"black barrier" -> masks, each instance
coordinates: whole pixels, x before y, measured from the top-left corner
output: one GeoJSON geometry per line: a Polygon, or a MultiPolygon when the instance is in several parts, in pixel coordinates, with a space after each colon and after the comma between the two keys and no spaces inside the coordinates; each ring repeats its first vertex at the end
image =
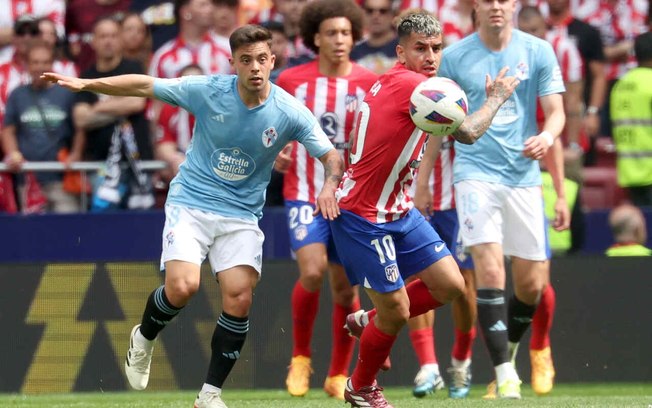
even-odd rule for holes
{"type": "MultiPolygon", "coordinates": [[[[130,328],[139,321],[147,296],[163,280],[156,263],[10,264],[0,265],[0,323],[3,333],[0,337],[0,392],[20,392],[27,393],[123,390],[127,388],[123,367],[130,328]]],[[[561,258],[553,262],[553,283],[557,293],[557,310],[552,336],[553,354],[560,382],[622,381],[648,382],[652,380],[652,364],[650,312],[652,308],[652,265],[650,259],[561,258]]],[[[239,361],[225,386],[235,388],[283,388],[292,345],[290,302],[292,286],[298,275],[294,262],[265,262],[262,280],[256,290],[252,312],[250,333],[239,361]]],[[[190,303],[162,334],[155,351],[150,390],[197,389],[203,381],[209,358],[209,342],[220,308],[218,287],[205,267],[200,290],[190,303]]],[[[330,322],[331,308],[328,290],[323,290],[313,343],[313,387],[321,387],[326,373],[330,349],[330,322]]],[[[404,329],[392,353],[393,369],[378,378],[383,385],[410,385],[418,367],[404,329]]],[[[437,313],[436,339],[440,364],[444,369],[449,364],[452,339],[451,309],[447,306],[437,313]]],[[[473,375],[475,384],[489,382],[493,373],[484,347],[479,337],[474,347],[473,375]]],[[[529,381],[529,362],[525,340],[516,365],[523,379],[529,381]]],[[[369,305],[363,293],[363,303],[369,305]]]]}

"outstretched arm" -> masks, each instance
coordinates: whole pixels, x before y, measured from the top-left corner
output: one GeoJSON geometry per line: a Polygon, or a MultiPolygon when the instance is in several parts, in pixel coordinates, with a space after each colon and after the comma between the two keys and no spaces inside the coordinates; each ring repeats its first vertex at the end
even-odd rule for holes
{"type": "Polygon", "coordinates": [[[340,213],[335,194],[338,187],[344,171],[343,161],[340,153],[336,149],[332,149],[319,158],[324,168],[324,183],[321,191],[317,199],[314,215],[321,213],[324,218],[328,220],[333,220],[338,217],[340,213]]]}
{"type": "Polygon", "coordinates": [[[486,132],[499,108],[512,94],[516,87],[521,82],[515,77],[509,76],[505,76],[509,68],[505,66],[499,73],[493,82],[488,74],[486,77],[485,85],[487,96],[485,103],[481,106],[479,110],[467,116],[463,122],[453,135],[458,142],[465,144],[473,144],[486,132]]]}
{"type": "Polygon", "coordinates": [[[87,91],[109,95],[120,96],[154,97],[153,91],[154,77],[137,74],[131,74],[93,79],[87,79],[71,77],[49,72],[42,74],[41,78],[57,84],[73,92],[87,91]]]}

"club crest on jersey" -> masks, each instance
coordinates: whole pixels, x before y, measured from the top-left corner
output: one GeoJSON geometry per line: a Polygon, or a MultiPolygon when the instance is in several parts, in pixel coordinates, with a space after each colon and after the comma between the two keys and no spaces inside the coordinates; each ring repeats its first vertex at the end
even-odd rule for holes
{"type": "Polygon", "coordinates": [[[354,94],[347,94],[345,97],[345,106],[347,111],[351,113],[357,112],[356,111],[358,107],[358,99],[356,95],[354,94]]]}
{"type": "Polygon", "coordinates": [[[529,67],[527,63],[525,62],[520,62],[516,67],[516,72],[515,76],[520,80],[525,80],[529,78],[529,67]]]}
{"type": "Polygon", "coordinates": [[[273,126],[263,131],[262,136],[262,141],[264,146],[268,148],[272,146],[276,141],[278,137],[278,134],[273,126]]]}
{"type": "Polygon", "coordinates": [[[396,264],[392,264],[385,267],[385,271],[386,277],[387,280],[393,283],[397,281],[399,276],[398,266],[396,264]]]}

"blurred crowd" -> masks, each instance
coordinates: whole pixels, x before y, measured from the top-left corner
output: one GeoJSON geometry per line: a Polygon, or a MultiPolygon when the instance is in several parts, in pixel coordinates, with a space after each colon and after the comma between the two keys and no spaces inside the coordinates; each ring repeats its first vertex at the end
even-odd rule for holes
{"type": "MultiPolygon", "coordinates": [[[[140,73],[169,78],[184,75],[231,73],[229,35],[243,23],[262,24],[273,32],[273,51],[277,57],[272,80],[285,68],[316,58],[298,36],[302,9],[310,0],[5,0],[0,15],[0,107],[3,161],[12,172],[0,174],[0,212],[73,212],[84,210],[80,196],[88,194],[88,210],[97,211],[112,209],[146,209],[162,205],[167,185],[184,159],[195,118],[181,109],[137,98],[101,96],[89,93],[72,94],[38,78],[44,70],[90,78],[140,73]],[[20,171],[25,162],[61,161],[67,164],[80,161],[102,161],[105,166],[87,181],[74,172],[36,172],[20,171]],[[163,160],[169,167],[156,173],[142,170],[142,160],[163,160]]],[[[550,41],[560,61],[567,90],[564,97],[568,123],[563,137],[568,178],[577,184],[576,209],[582,213],[582,191],[586,169],[597,166],[616,172],[616,159],[601,160],[602,153],[616,158],[618,126],[625,124],[625,133],[632,133],[630,117],[613,121],[612,90],[621,78],[643,63],[636,52],[650,58],[650,10],[648,0],[521,0],[516,27],[550,41]]],[[[365,15],[365,35],[350,55],[356,62],[380,74],[395,64],[396,31],[393,23],[402,10],[419,7],[435,13],[443,24],[445,42],[449,45],[474,31],[473,0],[357,0],[365,15]]],[[[642,207],[652,205],[652,164],[652,138],[642,160],[634,166],[640,170],[633,176],[618,176],[623,197],[642,207]]],[[[268,190],[268,205],[282,205],[282,175],[275,174],[268,190]]],[[[651,129],[652,115],[642,120],[651,129]]]]}

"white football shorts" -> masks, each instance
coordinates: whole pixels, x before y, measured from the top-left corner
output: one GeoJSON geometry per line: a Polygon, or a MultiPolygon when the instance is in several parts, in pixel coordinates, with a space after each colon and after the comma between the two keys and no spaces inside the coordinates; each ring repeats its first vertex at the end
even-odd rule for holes
{"type": "Polygon", "coordinates": [[[179,260],[201,265],[207,255],[213,274],[238,265],[251,265],[260,275],[262,263],[262,250],[264,235],[258,226],[257,222],[242,219],[225,217],[209,212],[172,205],[165,205],[166,218],[163,233],[161,265],[163,271],[165,262],[172,260],[179,260]]]}
{"type": "Polygon", "coordinates": [[[462,240],[465,247],[486,243],[501,243],[505,256],[514,256],[528,260],[541,261],[547,259],[546,250],[547,237],[546,232],[546,221],[544,216],[542,190],[540,186],[530,187],[513,187],[500,184],[473,180],[465,180],[455,184],[455,199],[462,240]]]}

